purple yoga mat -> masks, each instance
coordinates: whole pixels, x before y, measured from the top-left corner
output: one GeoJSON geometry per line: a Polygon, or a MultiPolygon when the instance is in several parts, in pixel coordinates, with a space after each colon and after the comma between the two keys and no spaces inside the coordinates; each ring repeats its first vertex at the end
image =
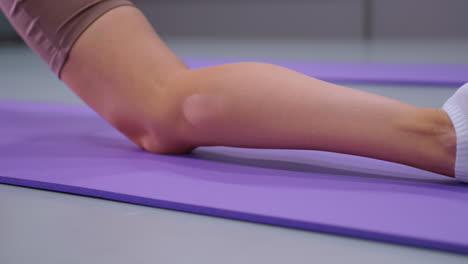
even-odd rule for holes
{"type": "Polygon", "coordinates": [[[401,165],[365,158],[326,152],[293,150],[261,150],[220,147],[200,148],[187,155],[157,155],[144,152],[128,141],[90,110],[82,106],[6,101],[0,101],[0,182],[18,185],[86,195],[151,206],[276,225],[445,250],[468,254],[468,185],[458,183],[446,177],[401,165]]]}
{"type": "Polygon", "coordinates": [[[275,64],[292,69],[313,77],[333,82],[368,83],[410,84],[429,85],[441,85],[460,86],[468,81],[468,64],[441,64],[395,63],[361,62],[334,62],[328,61],[324,62],[316,61],[277,59],[247,59],[225,58],[207,58],[185,57],[184,60],[189,66],[196,68],[215,65],[223,63],[245,61],[257,61],[275,64]]]}

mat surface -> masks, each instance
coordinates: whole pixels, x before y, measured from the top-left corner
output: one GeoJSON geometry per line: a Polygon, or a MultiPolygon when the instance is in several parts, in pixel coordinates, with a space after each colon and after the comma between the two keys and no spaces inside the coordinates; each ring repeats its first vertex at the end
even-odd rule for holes
{"type": "Polygon", "coordinates": [[[401,165],[375,160],[326,152],[287,150],[258,150],[221,147],[201,148],[188,155],[156,155],[144,152],[133,145],[90,110],[81,106],[0,101],[0,182],[18,185],[99,197],[115,200],[158,207],[263,223],[439,249],[468,254],[468,186],[438,175],[401,165]]]}
{"type": "Polygon", "coordinates": [[[333,62],[329,61],[323,62],[316,61],[277,59],[261,59],[209,58],[205,58],[185,57],[184,60],[188,65],[195,68],[215,65],[228,62],[251,61],[257,61],[275,64],[292,69],[313,77],[324,80],[334,82],[365,83],[376,83],[434,85],[447,85],[460,86],[468,81],[468,65],[464,64],[444,64],[390,63],[364,62],[333,62]]]}

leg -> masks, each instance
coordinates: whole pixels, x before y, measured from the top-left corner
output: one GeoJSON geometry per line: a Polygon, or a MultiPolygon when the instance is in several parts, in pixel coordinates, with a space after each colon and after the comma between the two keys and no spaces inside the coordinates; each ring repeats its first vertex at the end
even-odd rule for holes
{"type": "MultiPolygon", "coordinates": [[[[172,149],[177,148],[178,153],[188,151],[185,145],[172,138],[172,130],[182,122],[179,112],[173,101],[177,93],[172,90],[167,89],[169,80],[175,75],[188,70],[187,66],[174,54],[167,47],[156,34],[141,12],[133,6],[124,6],[113,9],[101,17],[85,31],[72,48],[69,58],[62,71],[62,80],[89,105],[115,127],[135,143],[147,149],[153,144],[155,138],[172,149]]],[[[165,152],[162,145],[157,147],[160,152],[165,152]]]]}
{"type": "Polygon", "coordinates": [[[376,95],[320,81],[277,66],[252,63],[241,63],[213,67],[186,72],[171,84],[178,90],[191,87],[183,107],[187,119],[194,129],[191,135],[194,145],[224,145],[244,147],[311,149],[330,151],[364,156],[401,163],[431,171],[453,176],[455,142],[452,124],[443,110],[417,107],[376,95]]]}
{"type": "Polygon", "coordinates": [[[393,161],[452,176],[454,159],[454,137],[451,122],[442,110],[421,108],[379,96],[323,82],[277,66],[255,63],[242,63],[222,65],[189,71],[162,43],[136,9],[121,7],[101,18],[77,43],[64,70],[63,79],[99,112],[142,147],[154,152],[171,153],[183,152],[202,145],[223,145],[245,147],[313,149],[346,153],[393,161]],[[117,45],[108,45],[109,42],[120,43],[125,42],[127,48],[117,45]],[[108,101],[112,106],[107,106],[101,98],[114,98],[108,101]],[[133,35],[131,41],[127,41],[129,32],[133,35]],[[119,65],[118,61],[125,61],[125,65],[119,65]],[[125,20],[125,24],[118,23],[125,20]]]}
{"type": "Polygon", "coordinates": [[[443,110],[420,108],[379,96],[323,82],[277,66],[257,63],[240,63],[223,65],[194,70],[190,70],[164,45],[138,10],[126,6],[113,9],[98,19],[80,38],[74,46],[62,73],[63,80],[94,109],[137,144],[150,151],[160,153],[181,153],[201,145],[223,145],[245,147],[314,149],[360,155],[402,163],[453,177],[455,150],[455,138],[452,124],[443,110]]]}

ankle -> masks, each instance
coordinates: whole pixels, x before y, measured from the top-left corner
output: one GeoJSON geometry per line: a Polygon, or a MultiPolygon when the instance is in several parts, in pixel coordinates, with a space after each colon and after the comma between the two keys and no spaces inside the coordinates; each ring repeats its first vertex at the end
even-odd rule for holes
{"type": "Polygon", "coordinates": [[[405,164],[422,169],[452,177],[454,177],[454,172],[456,153],[456,138],[454,129],[450,119],[442,109],[426,108],[421,108],[417,107],[406,113],[405,117],[401,119],[400,124],[403,132],[401,141],[402,140],[408,144],[404,154],[409,162],[403,162],[405,164]]]}
{"type": "Polygon", "coordinates": [[[442,173],[448,176],[455,177],[455,167],[456,155],[457,143],[455,129],[451,120],[447,114],[443,109],[433,109],[434,113],[434,131],[436,138],[436,143],[438,146],[443,164],[444,164],[442,173]]]}

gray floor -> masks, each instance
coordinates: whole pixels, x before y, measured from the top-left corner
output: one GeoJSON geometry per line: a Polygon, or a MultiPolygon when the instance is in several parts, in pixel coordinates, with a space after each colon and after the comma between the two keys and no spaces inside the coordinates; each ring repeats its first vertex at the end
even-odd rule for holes
{"type": "MultiPolygon", "coordinates": [[[[43,263],[217,263],[311,263],[468,263],[468,257],[450,253],[330,235],[197,215],[66,194],[31,189],[0,184],[0,264],[43,263]]],[[[174,39],[167,42],[181,55],[216,56],[276,57],[366,61],[400,61],[450,63],[468,63],[468,43],[457,41],[434,42],[422,41],[403,42],[399,41],[373,42],[336,41],[332,42],[322,41],[212,40],[174,39]]],[[[8,45],[0,47],[0,98],[79,103],[79,99],[57,80],[40,61],[25,47],[8,45]]],[[[421,106],[436,107],[441,105],[457,87],[437,87],[354,84],[350,86],[388,96],[421,106]]]]}

